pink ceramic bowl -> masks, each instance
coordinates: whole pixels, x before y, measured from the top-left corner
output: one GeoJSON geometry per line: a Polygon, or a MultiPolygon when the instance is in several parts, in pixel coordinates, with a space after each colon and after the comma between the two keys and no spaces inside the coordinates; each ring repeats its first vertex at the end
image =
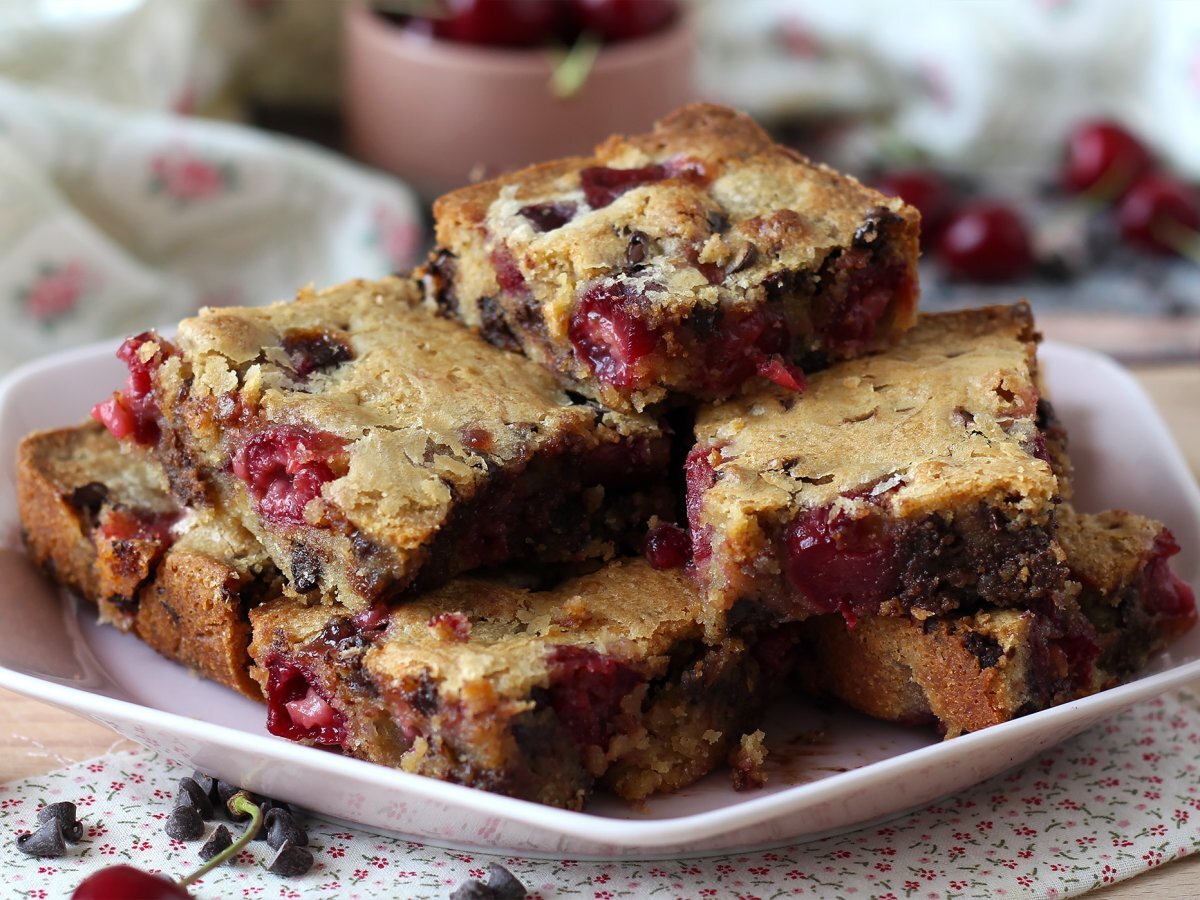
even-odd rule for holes
{"type": "Polygon", "coordinates": [[[541,160],[587,152],[608,134],[644,131],[657,117],[695,98],[693,83],[693,34],[687,15],[661,33],[602,48],[582,90],[568,99],[555,98],[549,86],[552,64],[546,51],[500,49],[455,43],[414,34],[373,14],[362,2],[351,2],[345,12],[344,106],[349,150],[365,162],[398,174],[428,196],[541,160]]]}

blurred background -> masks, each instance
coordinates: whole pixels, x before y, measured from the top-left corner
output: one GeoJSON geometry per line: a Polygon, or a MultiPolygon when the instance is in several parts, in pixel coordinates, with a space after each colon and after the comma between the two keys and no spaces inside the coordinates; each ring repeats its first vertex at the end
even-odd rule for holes
{"type": "Polygon", "coordinates": [[[783,141],[920,206],[924,217],[923,306],[936,309],[1030,297],[1047,335],[1093,346],[1132,362],[1197,364],[1200,355],[1200,4],[1189,0],[1125,3],[1102,0],[976,0],[972,3],[776,0],[5,0],[0,13],[0,372],[49,351],[170,323],[204,305],[265,302],[290,296],[298,286],[401,270],[418,261],[429,242],[428,202],[441,191],[529,162],[588,149],[610,132],[646,130],[657,116],[690,99],[716,100],[749,111],[783,141]]]}

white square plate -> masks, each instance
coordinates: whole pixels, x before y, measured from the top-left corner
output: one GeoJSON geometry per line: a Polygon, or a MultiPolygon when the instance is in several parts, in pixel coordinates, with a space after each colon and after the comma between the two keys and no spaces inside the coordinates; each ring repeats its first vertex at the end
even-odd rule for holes
{"type": "MultiPolygon", "coordinates": [[[[12,374],[0,388],[0,685],[95,718],[134,740],[239,784],[326,815],[435,844],[549,856],[629,858],[696,855],[803,840],[901,813],[1004,771],[1130,704],[1200,678],[1200,628],[1170,647],[1140,679],[1097,695],[944,743],[930,732],[885,725],[843,710],[818,711],[799,699],[779,706],[766,726],[770,753],[768,786],[758,792],[735,794],[725,773],[717,773],[689,789],[636,807],[599,795],[584,813],[567,812],[405,773],[293,744],[265,733],[263,708],[221,687],[200,681],[127,635],[96,625],[94,611],[57,591],[33,570],[21,552],[12,477],[16,443],[30,430],[81,422],[91,404],[123,381],[123,370],[108,343],[46,360],[12,374]]],[[[1166,521],[1185,550],[1174,562],[1176,571],[1192,585],[1200,585],[1200,492],[1164,425],[1132,377],[1102,355],[1050,343],[1041,350],[1049,393],[1071,436],[1078,506],[1086,512],[1122,506],[1166,521]]]]}

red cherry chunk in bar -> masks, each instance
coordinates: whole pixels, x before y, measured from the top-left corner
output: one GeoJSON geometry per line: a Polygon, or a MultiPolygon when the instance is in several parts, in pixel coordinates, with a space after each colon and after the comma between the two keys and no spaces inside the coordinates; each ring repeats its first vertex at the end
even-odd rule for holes
{"type": "Polygon", "coordinates": [[[330,461],[342,452],[345,441],[336,435],[300,426],[279,425],[254,435],[239,447],[233,457],[231,466],[234,474],[246,482],[263,516],[274,522],[299,524],[304,522],[304,511],[307,504],[320,495],[322,485],[335,477],[330,461]]]}
{"type": "Polygon", "coordinates": [[[548,658],[550,673],[549,702],[568,732],[579,744],[605,747],[616,726],[615,720],[620,711],[621,702],[641,681],[640,675],[623,662],[585,647],[561,645],[553,648],[548,658]]]}
{"type": "Polygon", "coordinates": [[[787,530],[784,541],[787,555],[785,569],[787,578],[815,613],[841,612],[850,625],[858,615],[869,612],[892,597],[898,574],[893,543],[882,530],[872,528],[862,520],[849,520],[826,508],[803,511],[787,530]]]}
{"type": "Polygon", "coordinates": [[[340,746],[347,738],[345,718],[330,703],[314,684],[310,674],[301,666],[277,655],[265,661],[268,672],[267,697],[267,726],[269,733],[295,741],[309,741],[326,746],[340,746]]]}

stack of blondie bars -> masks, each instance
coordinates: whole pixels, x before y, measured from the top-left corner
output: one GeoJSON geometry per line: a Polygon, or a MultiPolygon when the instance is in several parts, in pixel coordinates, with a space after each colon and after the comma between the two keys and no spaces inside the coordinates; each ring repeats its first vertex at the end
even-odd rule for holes
{"type": "Polygon", "coordinates": [[[449,194],[435,204],[437,246],[418,272],[345,284],[267,307],[206,309],[169,337],[144,332],[120,346],[129,377],[81,426],[29,435],[19,451],[19,504],[30,556],[52,577],[95,603],[102,618],[209,678],[265,702],[267,729],[282,737],[445,780],[575,809],[599,783],[632,801],[685,786],[732,758],[737,784],[755,783],[763,708],[786,690],[836,696],[884,720],[936,723],[948,736],[978,729],[1112,686],[1195,621],[1194,597],[1166,563],[1178,548],[1164,526],[1127,512],[1075,513],[1065,435],[1040,387],[1033,320],[1026,304],[920,317],[916,312],[919,217],[913,209],[774,143],[745,115],[699,104],[679,110],[643,136],[609,139],[590,156],[551,162],[449,194]]]}

